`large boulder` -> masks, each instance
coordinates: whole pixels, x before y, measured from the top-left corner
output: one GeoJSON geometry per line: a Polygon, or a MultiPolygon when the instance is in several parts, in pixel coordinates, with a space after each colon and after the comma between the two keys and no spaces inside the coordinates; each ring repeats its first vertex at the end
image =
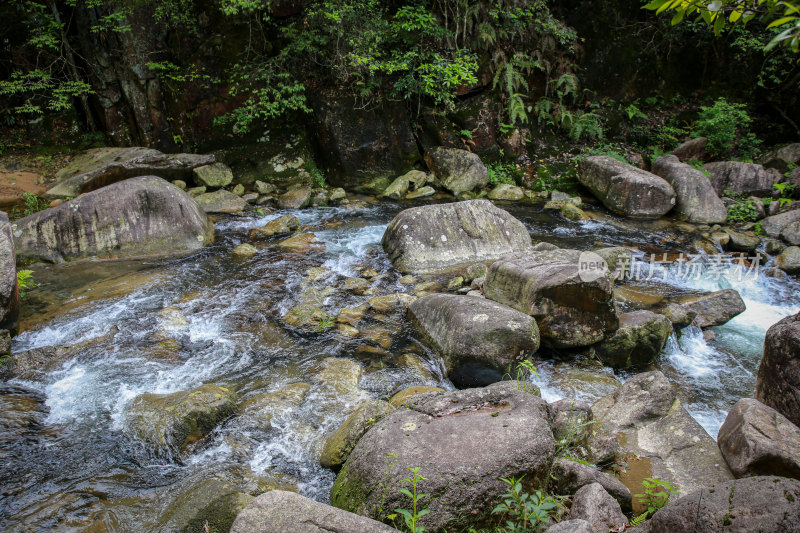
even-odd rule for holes
{"type": "MultiPolygon", "coordinates": [[[[596,427],[601,435],[616,435],[621,442],[623,455],[635,457],[649,467],[650,477],[664,479],[673,483],[684,494],[728,480],[733,477],[715,441],[686,410],[677,398],[673,387],[661,372],[653,371],[634,376],[615,392],[598,400],[592,407],[595,418],[599,423],[596,427]]],[[[623,473],[620,480],[635,492],[639,490],[638,484],[642,478],[628,477],[623,473]]]]}
{"type": "Polygon", "coordinates": [[[15,326],[19,313],[19,299],[16,269],[14,240],[10,223],[6,213],[0,210],[0,329],[11,329],[15,326]]]}
{"type": "Polygon", "coordinates": [[[398,530],[371,519],[323,504],[292,492],[277,490],[272,490],[261,495],[255,499],[242,511],[238,514],[230,530],[231,533],[391,533],[398,533],[398,530]]]}
{"type": "Polygon", "coordinates": [[[421,159],[405,105],[400,102],[385,101],[366,108],[358,102],[340,96],[330,97],[320,95],[312,99],[314,124],[311,130],[320,149],[321,162],[326,171],[326,177],[333,186],[355,187],[374,178],[398,176],[410,170],[421,159]]]}
{"type": "Polygon", "coordinates": [[[761,222],[762,231],[768,236],[774,238],[780,238],[792,245],[800,245],[800,209],[794,209],[789,211],[764,218],[761,222]]]}
{"type": "Polygon", "coordinates": [[[721,196],[725,195],[725,191],[746,195],[766,196],[771,194],[775,183],[781,181],[782,177],[780,173],[764,169],[761,165],[750,163],[734,161],[707,163],[704,168],[710,173],[709,179],[717,194],[721,196]]]}
{"type": "Polygon", "coordinates": [[[675,190],[677,197],[675,212],[680,216],[690,222],[698,223],[721,224],[727,220],[728,210],[713,188],[707,176],[702,172],[683,162],[674,155],[665,155],[653,161],[652,172],[667,181],[675,190]]]}
{"type": "Polygon", "coordinates": [[[781,173],[785,172],[789,169],[789,165],[795,165],[800,163],[800,143],[792,143],[781,147],[765,155],[761,160],[766,168],[777,168],[781,173]]]}
{"type": "Polygon", "coordinates": [[[464,150],[452,148],[434,147],[425,152],[425,162],[434,175],[439,184],[457,196],[461,193],[471,191],[476,188],[481,188],[486,186],[488,182],[488,171],[477,154],[464,150]]]}
{"type": "Polygon", "coordinates": [[[341,470],[332,490],[331,501],[337,507],[369,517],[380,517],[382,510],[408,508],[410,501],[399,490],[409,487],[400,480],[409,476],[408,468],[419,468],[419,474],[425,477],[418,489],[429,495],[419,503],[431,511],[419,523],[431,532],[454,531],[483,527],[497,520],[492,511],[509,487],[500,477],[524,477],[523,484],[527,492],[543,488],[547,482],[555,448],[552,434],[547,421],[546,403],[537,396],[521,390],[516,382],[505,381],[484,388],[418,395],[380,421],[360,439],[341,470]]]}
{"type": "Polygon", "coordinates": [[[696,326],[703,328],[721,325],[745,311],[746,305],[737,291],[732,288],[719,291],[697,295],[691,295],[679,298],[675,300],[689,313],[697,313],[693,322],[696,326]]]}
{"type": "Polygon", "coordinates": [[[764,354],[759,367],[757,379],[755,397],[764,404],[775,409],[797,426],[800,426],[800,313],[783,319],[769,328],[766,334],[764,346],[764,354]]]}
{"type": "Polygon", "coordinates": [[[702,160],[706,157],[706,150],[708,143],[708,139],[705,137],[698,137],[684,142],[671,152],[675,156],[681,161],[702,160]]]}
{"type": "Polygon", "coordinates": [[[644,310],[627,313],[619,315],[619,329],[595,346],[595,352],[606,365],[616,368],[643,367],[653,363],[660,353],[672,332],[672,325],[667,316],[644,310]]]}
{"type": "Polygon", "coordinates": [[[668,533],[685,532],[708,533],[739,532],[788,533],[796,531],[800,518],[800,481],[770,476],[759,476],[720,483],[712,488],[705,488],[681,498],[657,511],[647,523],[649,533],[668,533]]]}
{"type": "Polygon", "coordinates": [[[584,520],[590,523],[596,531],[621,530],[628,524],[628,520],[623,513],[619,504],[599,483],[592,483],[582,487],[575,493],[569,515],[570,520],[584,520]]]}
{"type": "Polygon", "coordinates": [[[504,255],[529,248],[531,244],[530,236],[524,224],[505,211],[496,207],[487,200],[473,200],[447,204],[441,204],[410,208],[399,213],[388,226],[382,240],[383,247],[395,267],[406,274],[452,268],[462,264],[495,260],[504,255]]]}
{"type": "Polygon", "coordinates": [[[622,215],[637,218],[659,218],[675,207],[676,199],[675,191],[670,184],[659,176],[606,156],[589,156],[581,161],[578,177],[581,183],[589,189],[609,210],[622,215]]]}
{"type": "Polygon", "coordinates": [[[126,431],[135,440],[143,444],[152,455],[172,457],[181,454],[190,442],[207,434],[223,420],[233,414],[236,409],[236,393],[228,388],[212,384],[204,384],[194,389],[170,394],[155,394],[147,393],[136,397],[126,409],[126,431]]]}
{"type": "Polygon", "coordinates": [[[791,246],[784,249],[775,259],[775,265],[782,270],[788,273],[793,274],[800,273],[800,247],[796,246],[791,246]]]}
{"type": "Polygon", "coordinates": [[[539,333],[536,322],[531,316],[501,304],[484,299],[450,294],[431,294],[418,299],[409,306],[408,315],[411,322],[444,360],[445,369],[448,373],[465,364],[472,363],[504,372],[515,362],[537,351],[539,347],[539,333]]]}
{"type": "Polygon", "coordinates": [[[126,180],[86,194],[60,205],[15,221],[12,225],[17,256],[29,260],[59,261],[96,256],[105,257],[134,257],[187,254],[200,249],[214,240],[213,227],[206,215],[189,195],[179,188],[155,176],[145,176],[126,180]]]}
{"type": "Polygon", "coordinates": [[[800,479],[800,429],[780,413],[755,399],[745,398],[736,403],[729,412],[719,432],[718,443],[721,451],[736,478],[764,475],[777,475],[800,479]]]}
{"type": "MultiPolygon", "coordinates": [[[[614,305],[612,283],[606,275],[588,276],[580,270],[581,252],[576,250],[558,249],[546,251],[535,251],[511,254],[493,263],[488,270],[484,284],[484,293],[487,298],[514,308],[535,317],[543,342],[558,347],[580,347],[597,343],[618,327],[618,319],[614,305]]],[[[596,260],[603,261],[600,257],[596,255],[596,260]]]]}
{"type": "Polygon", "coordinates": [[[182,154],[166,154],[153,149],[141,147],[125,147],[121,148],[105,147],[89,150],[75,157],[68,166],[59,171],[56,176],[58,183],[46,193],[49,197],[58,198],[76,197],[81,194],[93,191],[111,184],[134,177],[153,175],[169,181],[179,179],[185,181],[190,181],[194,168],[215,163],[214,155],[182,154]]]}

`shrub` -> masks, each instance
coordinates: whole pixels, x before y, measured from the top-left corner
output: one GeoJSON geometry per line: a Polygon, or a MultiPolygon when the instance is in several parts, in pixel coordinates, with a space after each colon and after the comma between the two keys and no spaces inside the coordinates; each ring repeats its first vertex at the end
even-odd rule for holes
{"type": "Polygon", "coordinates": [[[748,113],[744,104],[730,103],[724,98],[720,98],[711,106],[702,106],[698,120],[694,123],[693,134],[704,136],[708,138],[708,149],[713,155],[720,156],[735,151],[745,157],[751,157],[757,153],[760,142],[749,130],[752,120],[748,113]]]}

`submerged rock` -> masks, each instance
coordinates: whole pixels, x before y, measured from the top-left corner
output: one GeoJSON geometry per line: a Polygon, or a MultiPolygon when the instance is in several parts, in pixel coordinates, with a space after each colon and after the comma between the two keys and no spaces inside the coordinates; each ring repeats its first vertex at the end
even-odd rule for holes
{"type": "MultiPolygon", "coordinates": [[[[12,329],[16,324],[18,318],[20,306],[17,278],[14,241],[7,213],[0,211],[0,329],[12,329]]],[[[6,355],[6,351],[0,355],[6,355]]]]}
{"type": "Polygon", "coordinates": [[[649,365],[655,361],[672,332],[672,326],[669,320],[663,315],[644,310],[621,314],[619,318],[619,329],[595,346],[595,352],[606,365],[616,368],[640,367],[649,365]]]}
{"type": "MultiPolygon", "coordinates": [[[[673,387],[661,372],[655,371],[636,375],[615,392],[598,400],[592,407],[598,426],[598,433],[602,435],[615,435],[619,437],[623,453],[646,461],[650,468],[650,477],[664,479],[674,484],[684,494],[728,480],[733,477],[714,440],[686,410],[677,398],[673,387]]],[[[629,488],[638,490],[639,478],[628,481],[623,472],[621,482],[634,482],[629,488]]]]}
{"type": "Polygon", "coordinates": [[[486,186],[488,182],[488,171],[478,155],[465,150],[450,148],[436,147],[428,150],[425,154],[425,161],[428,167],[433,173],[438,182],[456,196],[462,193],[486,186]]]}
{"type": "Polygon", "coordinates": [[[483,289],[487,298],[514,308],[535,317],[543,341],[557,347],[574,347],[587,346],[599,342],[609,333],[617,330],[618,320],[613,299],[612,283],[607,276],[586,276],[580,270],[581,251],[559,249],[547,251],[519,253],[506,256],[491,265],[486,276],[483,289]]]}
{"type": "Polygon", "coordinates": [[[427,478],[422,487],[427,494],[435,495],[428,504],[431,513],[423,516],[419,523],[431,531],[458,531],[467,527],[482,527],[494,520],[491,511],[508,488],[498,477],[525,477],[523,483],[526,491],[542,488],[546,484],[554,452],[554,442],[547,420],[545,403],[538,397],[518,389],[510,382],[502,382],[483,389],[471,389],[440,394],[425,394],[411,400],[380,421],[359,440],[338,476],[330,497],[335,506],[370,517],[379,517],[381,509],[407,508],[408,498],[398,491],[406,486],[399,481],[409,475],[408,467],[420,467],[419,473],[427,478]]]}
{"type": "Polygon", "coordinates": [[[195,201],[179,188],[157,177],[146,176],[129,179],[86,194],[60,205],[15,221],[12,225],[17,256],[30,260],[61,261],[96,256],[119,258],[187,254],[198,250],[213,241],[213,226],[195,201]]]}
{"type": "Polygon", "coordinates": [[[699,533],[734,532],[795,532],[800,519],[800,481],[772,476],[760,476],[724,482],[692,493],[673,502],[656,512],[647,523],[649,533],[671,533],[689,531],[699,533]]]}
{"type": "Polygon", "coordinates": [[[408,315],[409,319],[444,360],[445,369],[448,373],[467,363],[476,363],[503,372],[507,371],[512,364],[536,352],[539,347],[539,332],[535,321],[531,316],[501,304],[483,299],[447,294],[432,294],[418,299],[409,306],[408,315]]]}
{"type": "Polygon", "coordinates": [[[47,196],[53,198],[72,198],[130,178],[142,176],[157,176],[169,181],[179,179],[185,181],[191,178],[193,169],[201,166],[213,164],[215,160],[214,155],[182,154],[166,154],[153,149],[141,147],[127,147],[121,148],[106,147],[87,150],[73,159],[69,165],[56,174],[58,184],[47,192],[47,196]]]}
{"type": "Polygon", "coordinates": [[[744,398],[736,403],[729,412],[719,431],[718,442],[720,449],[733,473],[737,478],[764,475],[776,475],[800,479],[800,429],[788,419],[775,410],[754,399],[744,398]]]}
{"type": "Polygon", "coordinates": [[[796,425],[800,427],[800,313],[783,319],[769,328],[766,334],[764,346],[764,354],[759,366],[756,387],[755,397],[764,404],[776,410],[796,425]]]}
{"type": "Polygon", "coordinates": [[[126,409],[127,430],[130,435],[143,444],[156,456],[170,456],[179,455],[191,441],[195,441],[207,434],[223,420],[234,413],[236,409],[236,393],[228,388],[212,384],[206,384],[191,390],[167,394],[143,394],[135,398],[126,409]]]}
{"type": "Polygon", "coordinates": [[[395,267],[403,273],[415,273],[455,267],[463,264],[497,259],[505,254],[530,248],[530,236],[522,223],[505,211],[496,207],[488,200],[473,200],[447,204],[438,204],[407,209],[399,213],[388,226],[382,240],[383,247],[395,267]]]}
{"type": "Polygon", "coordinates": [[[607,156],[591,156],[583,159],[580,164],[579,179],[608,209],[616,213],[635,218],[659,218],[674,207],[676,200],[675,191],[669,183],[660,177],[607,156]]]}
{"type": "Polygon", "coordinates": [[[270,221],[262,227],[253,229],[249,233],[249,237],[252,239],[257,239],[268,238],[276,235],[292,233],[298,229],[300,225],[299,219],[293,215],[284,215],[270,221]]]}
{"type": "Polygon", "coordinates": [[[292,492],[273,490],[261,495],[251,502],[236,518],[231,528],[231,533],[382,533],[398,533],[398,530],[371,519],[323,504],[292,492]]]}
{"type": "Polygon", "coordinates": [[[715,191],[708,177],[702,172],[682,162],[674,155],[664,155],[653,162],[652,172],[666,180],[675,190],[677,197],[675,211],[688,221],[697,223],[722,224],[727,220],[728,211],[724,204],[715,191]]]}

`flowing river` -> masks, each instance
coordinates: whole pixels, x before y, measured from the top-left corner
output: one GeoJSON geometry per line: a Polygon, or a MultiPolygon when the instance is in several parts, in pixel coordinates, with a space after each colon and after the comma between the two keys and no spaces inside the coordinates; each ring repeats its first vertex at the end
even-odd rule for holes
{"type": "MultiPolygon", "coordinates": [[[[216,222],[216,244],[180,261],[104,262],[33,267],[39,285],[25,300],[20,334],[13,341],[14,352],[47,346],[70,347],[65,356],[33,377],[0,383],[0,529],[7,531],[174,531],[218,484],[234,485],[241,492],[256,494],[270,487],[296,487],[304,494],[326,502],[335,475],[317,464],[324,439],[365,399],[383,397],[409,385],[453,386],[441,373],[441,362],[411,331],[400,310],[371,318],[366,325],[379,345],[366,350],[364,337],[347,338],[334,329],[302,335],[284,328],[280,318],[305,295],[316,297],[333,317],[344,307],[355,307],[371,298],[341,290],[342,280],[370,269],[373,295],[412,291],[414,286],[399,282],[401,274],[393,270],[380,245],[384,229],[401,206],[382,202],[355,209],[323,208],[292,212],[326,244],[324,252],[286,253],[265,242],[254,257],[242,258],[230,254],[235,245],[248,241],[247,232],[280,215],[221,218],[216,222]],[[207,382],[236,387],[241,409],[184,457],[163,456],[144,447],[126,427],[125,409],[138,394],[183,391],[207,382]],[[307,396],[297,405],[272,412],[267,421],[247,404],[298,381],[310,385],[307,396]],[[364,370],[356,388],[331,384],[324,364],[331,357],[352,359],[364,370]],[[420,370],[401,364],[401,354],[416,354],[427,367],[420,370]]],[[[718,338],[707,342],[699,329],[689,327],[671,338],[656,365],[677,385],[687,409],[715,437],[729,408],[741,397],[752,396],[766,328],[784,317],[800,311],[800,294],[796,281],[749,274],[737,267],[715,272],[709,263],[688,277],[672,262],[651,269],[652,279],[628,282],[639,293],[659,297],[731,287],[739,291],[748,306],[746,312],[714,330],[718,338]]],[[[588,222],[571,222],[538,206],[508,206],[508,210],[526,223],[534,240],[580,249],[610,246],[635,247],[637,259],[646,262],[648,253],[687,252],[694,237],[666,221],[634,222],[605,215],[588,222]]],[[[614,390],[628,375],[611,371],[581,356],[540,350],[535,359],[540,374],[534,380],[548,401],[564,397],[592,401],[614,390]]],[[[445,284],[448,279],[418,279],[445,284]]]]}

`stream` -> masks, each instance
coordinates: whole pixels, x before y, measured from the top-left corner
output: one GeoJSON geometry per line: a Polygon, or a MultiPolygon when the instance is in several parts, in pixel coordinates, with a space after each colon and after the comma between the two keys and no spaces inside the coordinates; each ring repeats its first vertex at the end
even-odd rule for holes
{"type": "MultiPolygon", "coordinates": [[[[383,252],[379,242],[390,219],[407,204],[377,203],[353,209],[323,208],[292,211],[326,246],[324,252],[286,253],[273,246],[278,239],[257,244],[258,254],[247,259],[231,255],[231,248],[248,240],[247,232],[288,211],[263,216],[223,217],[216,220],[216,243],[200,252],[178,260],[124,261],[32,266],[39,287],[29,293],[24,303],[19,335],[13,341],[14,353],[46,346],[71,347],[69,356],[35,377],[0,384],[0,531],[174,531],[216,484],[226,483],[254,495],[270,487],[289,487],[317,500],[327,501],[335,475],[317,464],[324,440],[364,399],[384,397],[411,384],[455,388],[442,374],[439,358],[422,344],[398,310],[369,319],[367,326],[390,340],[380,349],[363,350],[364,338],[347,338],[335,330],[302,334],[283,327],[280,317],[299,302],[300,295],[316,290],[330,314],[362,304],[372,296],[324,289],[340,286],[345,277],[370,269],[373,296],[412,291],[414,286],[402,283],[383,252]],[[172,393],[210,382],[235,387],[240,407],[291,383],[309,383],[309,392],[298,406],[273,412],[268,424],[255,412],[242,409],[182,458],[155,455],[134,439],[126,427],[125,407],[140,393],[172,393]],[[363,370],[357,388],[326,384],[325,361],[332,357],[353,359],[363,370]],[[401,364],[400,355],[413,353],[424,362],[426,372],[401,364]]],[[[715,438],[729,408],[741,397],[752,396],[766,328],[800,309],[797,281],[750,274],[733,265],[716,277],[706,261],[694,276],[685,276],[678,263],[652,266],[652,279],[625,282],[641,293],[660,296],[733,288],[742,295],[748,310],[723,326],[713,328],[718,338],[708,343],[698,328],[688,328],[671,338],[656,365],[677,385],[680,397],[694,418],[715,438]]],[[[527,225],[534,240],[582,250],[605,246],[636,247],[636,257],[646,265],[647,253],[688,252],[694,237],[666,220],[633,222],[598,212],[589,222],[571,222],[538,206],[503,206],[527,225]]],[[[534,356],[539,375],[533,379],[548,402],[563,397],[592,401],[612,391],[630,375],[614,372],[578,355],[541,350],[534,356]]],[[[448,279],[430,279],[445,286],[448,279]]]]}

